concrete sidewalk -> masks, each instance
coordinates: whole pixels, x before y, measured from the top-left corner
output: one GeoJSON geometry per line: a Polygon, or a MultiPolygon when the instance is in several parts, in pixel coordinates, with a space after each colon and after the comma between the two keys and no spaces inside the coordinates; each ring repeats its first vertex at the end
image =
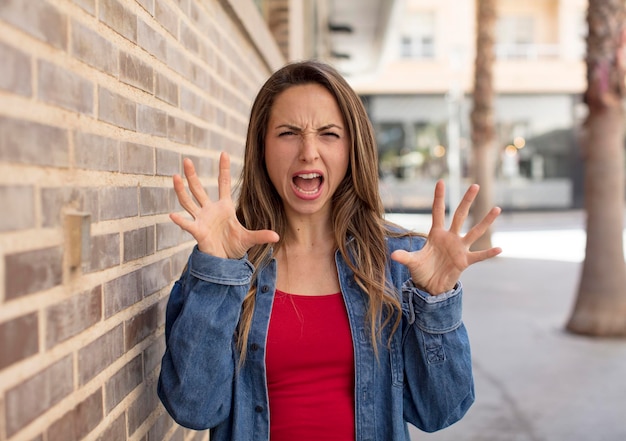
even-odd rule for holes
{"type": "MultiPolygon", "coordinates": [[[[596,340],[565,333],[564,327],[574,302],[581,268],[580,246],[584,255],[583,215],[579,212],[502,215],[495,228],[494,243],[505,248],[502,256],[469,268],[461,277],[465,287],[464,316],[472,344],[477,400],[464,419],[449,428],[433,434],[427,434],[411,427],[412,440],[434,441],[626,441],[626,340],[596,340]]],[[[422,218],[393,219],[409,226],[422,226],[426,220],[422,218]]]]}

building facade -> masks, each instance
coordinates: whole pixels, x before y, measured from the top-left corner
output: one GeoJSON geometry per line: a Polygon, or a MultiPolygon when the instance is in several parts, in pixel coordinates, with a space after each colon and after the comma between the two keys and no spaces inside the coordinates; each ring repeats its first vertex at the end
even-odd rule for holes
{"type": "MultiPolygon", "coordinates": [[[[462,180],[462,185],[469,183],[468,164],[471,153],[469,117],[473,84],[473,65],[475,54],[475,0],[405,0],[391,27],[393,33],[385,50],[385,59],[375,72],[352,78],[352,84],[366,101],[378,135],[385,202],[389,209],[428,209],[434,179],[443,178],[462,180]],[[460,162],[458,175],[453,177],[449,162],[457,157],[460,162]]],[[[495,110],[498,144],[496,203],[506,208],[524,209],[537,208],[570,208],[580,203],[580,167],[576,130],[585,111],[580,98],[586,86],[584,60],[586,25],[585,16],[587,4],[586,0],[498,0],[497,7],[496,61],[494,67],[495,110]]]]}

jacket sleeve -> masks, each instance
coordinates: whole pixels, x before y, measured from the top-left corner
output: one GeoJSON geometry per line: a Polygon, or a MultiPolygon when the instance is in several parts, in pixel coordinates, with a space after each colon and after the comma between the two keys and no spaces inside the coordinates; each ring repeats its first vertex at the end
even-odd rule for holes
{"type": "MultiPolygon", "coordinates": [[[[474,386],[469,339],[462,321],[462,301],[463,291],[461,282],[457,282],[453,290],[436,296],[420,290],[412,282],[408,268],[396,262],[391,262],[391,278],[399,293],[402,306],[402,354],[404,375],[403,402],[403,415],[405,420],[423,431],[432,432],[445,428],[462,418],[474,401],[474,386]]],[[[412,251],[419,250],[424,246],[426,239],[418,236],[410,236],[390,243],[391,250],[400,248],[412,251]]]]}
{"type": "Polygon", "coordinates": [[[462,287],[460,281],[452,291],[435,297],[418,290],[409,279],[402,287],[404,332],[403,353],[405,380],[404,389],[404,419],[424,431],[432,432],[442,429],[454,423],[462,418],[474,401],[474,387],[469,339],[461,318],[462,287]]]}
{"type": "Polygon", "coordinates": [[[187,267],[173,287],[167,304],[165,330],[166,348],[162,361],[157,390],[159,398],[168,412],[178,424],[196,430],[202,430],[213,427],[226,419],[231,411],[232,388],[235,369],[234,336],[239,319],[243,300],[249,288],[253,270],[251,263],[245,259],[237,260],[223,259],[205,254],[194,248],[187,267]]]}

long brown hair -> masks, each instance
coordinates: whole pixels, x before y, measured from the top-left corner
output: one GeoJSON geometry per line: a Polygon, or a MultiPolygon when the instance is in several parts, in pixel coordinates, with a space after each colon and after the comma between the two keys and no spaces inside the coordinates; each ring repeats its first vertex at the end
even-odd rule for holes
{"type": "MultiPolygon", "coordinates": [[[[401,304],[384,276],[387,259],[386,235],[390,234],[383,217],[384,209],[379,194],[377,149],[373,129],[361,100],[341,75],[329,65],[315,61],[305,61],[286,65],[272,75],[262,87],[253,104],[247,135],[243,168],[240,178],[237,215],[241,223],[248,229],[271,229],[283,237],[286,229],[286,218],[282,201],[270,181],[265,164],[265,141],[271,110],[277,96],[289,87],[313,83],[323,86],[335,97],[346,125],[350,141],[349,165],[346,175],[333,196],[332,215],[335,242],[344,259],[355,274],[355,280],[369,298],[368,319],[375,352],[382,328],[393,320],[393,330],[400,324],[401,304]]],[[[254,282],[244,301],[238,331],[238,346],[241,352],[241,360],[245,359],[248,336],[255,304],[256,286],[254,282]]],[[[267,244],[254,247],[248,252],[248,257],[256,269],[262,266],[269,257],[272,245],[267,244]]],[[[275,251],[282,246],[280,242],[274,245],[275,251]]]]}

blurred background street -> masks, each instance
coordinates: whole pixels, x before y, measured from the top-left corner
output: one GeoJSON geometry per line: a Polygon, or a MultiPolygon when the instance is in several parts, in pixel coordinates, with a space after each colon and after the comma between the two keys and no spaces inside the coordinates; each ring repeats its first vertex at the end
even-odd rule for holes
{"type": "MultiPolygon", "coordinates": [[[[462,277],[465,292],[464,315],[472,344],[476,390],[476,402],[462,421],[435,434],[427,434],[411,428],[412,439],[434,441],[619,441],[626,440],[626,380],[626,341],[583,337],[566,333],[564,327],[574,302],[585,245],[584,212],[573,210],[561,212],[504,212],[497,221],[493,237],[494,245],[504,248],[500,257],[470,267],[462,277]]],[[[430,216],[422,214],[389,214],[388,218],[407,227],[427,232],[430,225],[430,216]]]]}

